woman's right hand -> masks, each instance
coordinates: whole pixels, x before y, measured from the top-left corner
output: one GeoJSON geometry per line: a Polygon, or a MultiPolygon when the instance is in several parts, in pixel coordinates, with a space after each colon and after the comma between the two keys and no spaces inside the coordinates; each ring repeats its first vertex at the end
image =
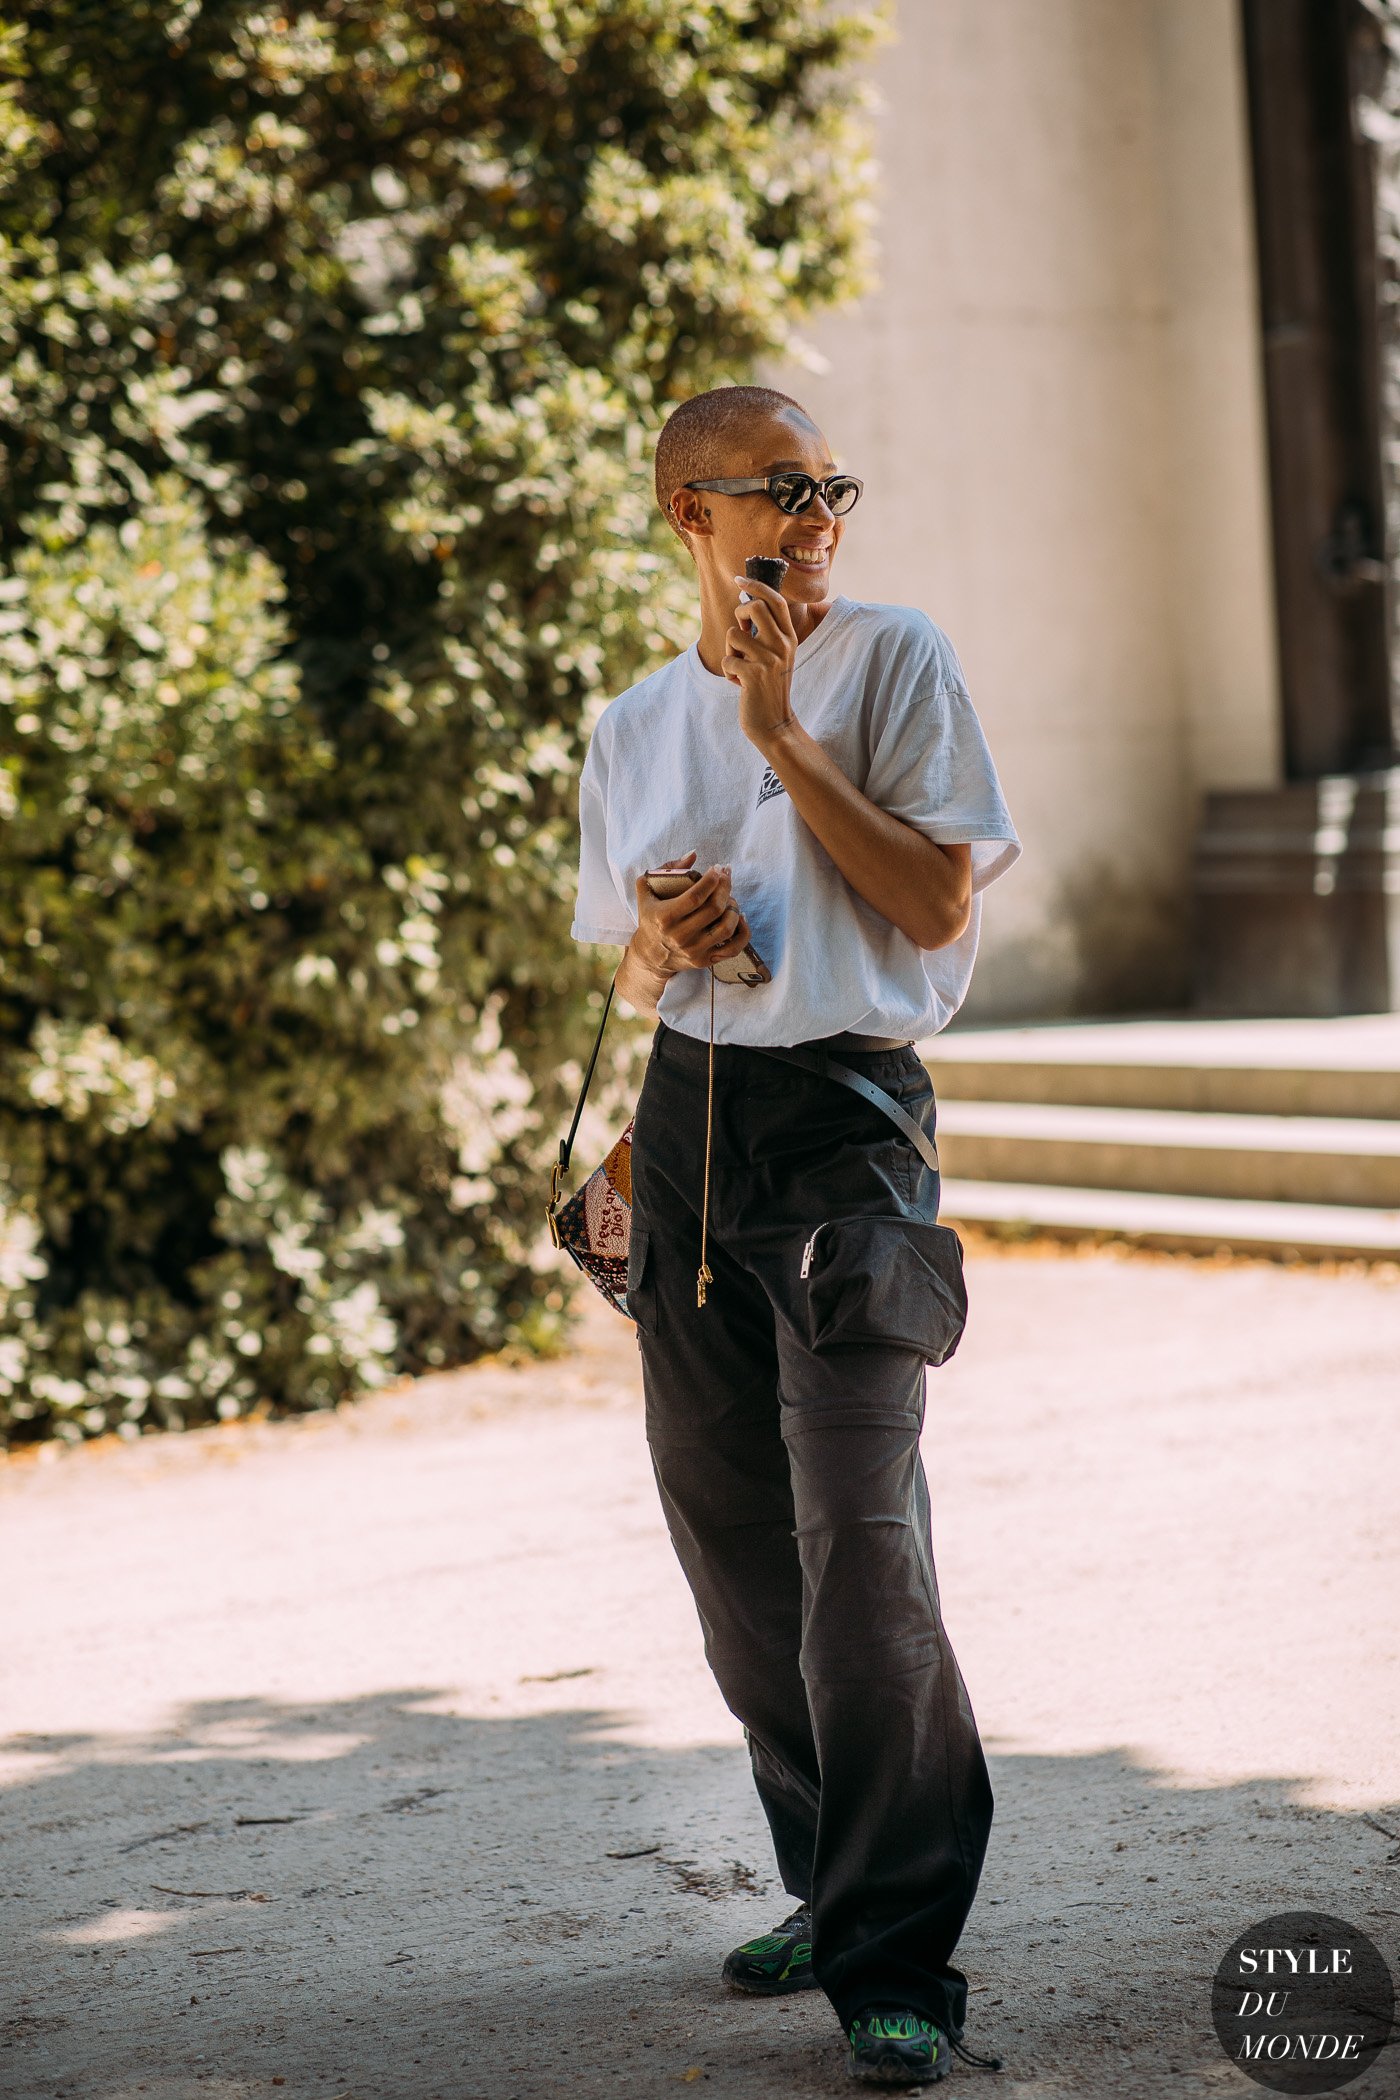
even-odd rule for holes
{"type": "MultiPolygon", "coordinates": [[[[751,937],[748,923],[730,897],[730,867],[712,866],[679,896],[662,900],[654,896],[643,875],[636,880],[636,893],[640,941],[646,961],[668,977],[688,968],[705,968],[743,951],[751,937]]],[[[686,869],[696,858],[693,850],[684,856],[659,864],[665,868],[686,869]]]]}

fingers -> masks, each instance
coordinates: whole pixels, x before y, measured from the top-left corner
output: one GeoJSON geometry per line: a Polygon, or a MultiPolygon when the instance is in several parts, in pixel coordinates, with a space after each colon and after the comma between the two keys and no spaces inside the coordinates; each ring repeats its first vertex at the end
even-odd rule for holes
{"type": "Polygon", "coordinates": [[[739,618],[743,618],[751,609],[761,618],[765,613],[771,617],[778,631],[795,642],[796,638],[790,606],[780,590],[761,582],[737,575],[733,580],[748,594],[751,606],[740,608],[739,618]]]}
{"type": "Polygon", "coordinates": [[[734,914],[736,924],[730,934],[709,952],[708,962],[713,963],[743,952],[751,937],[748,923],[744,916],[736,910],[734,914]]]}
{"type": "Polygon", "coordinates": [[[742,608],[742,613],[751,617],[753,630],[750,638],[772,652],[785,656],[796,642],[789,625],[785,625],[773,608],[765,602],[755,601],[752,605],[742,608]]]}
{"type": "Polygon", "coordinates": [[[693,948],[701,966],[707,966],[741,952],[750,938],[747,922],[736,906],[730,904],[711,930],[707,930],[693,948]]]}
{"type": "Polygon", "coordinates": [[[781,591],[763,582],[737,574],[732,580],[749,594],[754,603],[762,602],[786,615],[790,623],[790,613],[781,591]]]}
{"type": "Polygon", "coordinates": [[[738,604],[735,609],[733,630],[745,638],[762,638],[770,642],[795,642],[795,635],[785,602],[780,600],[777,609],[766,601],[755,598],[738,604]]]}
{"type": "MultiPolygon", "coordinates": [[[[693,908],[697,897],[713,893],[716,870],[711,868],[708,874],[687,885],[676,897],[659,897],[649,884],[645,871],[636,878],[634,884],[639,921],[653,925],[659,938],[669,947],[673,944],[677,926],[693,908]]],[[[688,871],[697,856],[693,848],[687,854],[654,864],[655,871],[672,870],[681,873],[688,871]]]]}
{"type": "Polygon", "coordinates": [[[670,931],[678,938],[689,939],[713,921],[729,902],[729,884],[731,871],[728,866],[716,865],[707,870],[681,897],[669,901],[664,907],[670,931]]]}
{"type": "Polygon", "coordinates": [[[701,919],[697,928],[698,935],[705,940],[728,939],[740,914],[737,906],[727,894],[716,902],[716,907],[701,919]]]}
{"type": "MultiPolygon", "coordinates": [[[[787,663],[796,645],[774,623],[766,608],[757,608],[759,624],[756,633],[750,633],[747,627],[737,624],[727,630],[725,640],[727,654],[742,662],[787,663]]],[[[740,610],[746,615],[751,608],[746,607],[740,610]]]]}
{"type": "Polygon", "coordinates": [[[726,866],[712,869],[693,888],[685,900],[684,922],[670,924],[668,934],[677,947],[683,949],[694,966],[704,967],[731,954],[741,952],[749,937],[746,920],[730,896],[730,869],[726,866]]]}
{"type": "MultiPolygon", "coordinates": [[[[703,968],[742,952],[750,937],[748,923],[730,895],[731,867],[725,863],[711,866],[676,899],[657,899],[641,875],[636,884],[639,913],[651,918],[665,955],[681,967],[703,968]]],[[[670,861],[654,864],[658,867],[683,867],[695,861],[694,851],[670,861]]]]}

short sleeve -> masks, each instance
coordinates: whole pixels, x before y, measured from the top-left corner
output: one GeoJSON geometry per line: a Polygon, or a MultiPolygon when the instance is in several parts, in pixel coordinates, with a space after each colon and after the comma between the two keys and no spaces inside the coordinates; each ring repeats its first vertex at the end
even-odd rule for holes
{"type": "Polygon", "coordinates": [[[971,844],[973,890],[979,892],[1016,862],[1022,849],[1004,798],[992,757],[951,643],[933,624],[921,619],[889,659],[872,714],[871,758],[864,793],[881,808],[940,844],[971,844]]]}
{"type": "Polygon", "coordinates": [[[636,929],[635,911],[629,910],[623,898],[607,854],[606,765],[601,741],[596,729],[581,772],[579,797],[580,861],[575,915],[569,932],[577,942],[627,945],[636,929]]]}

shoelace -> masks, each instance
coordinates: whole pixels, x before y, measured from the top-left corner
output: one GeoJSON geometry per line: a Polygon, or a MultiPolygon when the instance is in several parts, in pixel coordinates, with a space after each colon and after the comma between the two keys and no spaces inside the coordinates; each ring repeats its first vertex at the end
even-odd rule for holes
{"type": "Polygon", "coordinates": [[[998,2072],[1004,2067],[1003,2061],[999,2056],[983,2057],[965,2047],[949,2036],[950,2046],[961,2059],[972,2066],[998,2072]]]}

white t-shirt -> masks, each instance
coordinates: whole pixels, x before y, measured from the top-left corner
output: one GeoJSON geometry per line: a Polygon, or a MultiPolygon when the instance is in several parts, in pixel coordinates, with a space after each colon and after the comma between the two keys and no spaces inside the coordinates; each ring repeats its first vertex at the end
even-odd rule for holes
{"type": "MultiPolygon", "coordinates": [[[[573,937],[581,942],[627,944],[636,928],[635,881],[645,870],[695,849],[697,870],[730,864],[732,897],[749,922],[751,942],[773,975],[757,988],[715,981],[716,1041],[787,1046],[846,1030],[917,1040],[944,1027],[966,996],[979,936],[982,892],[1022,851],[956,655],[947,637],[918,610],[838,598],[796,651],[791,703],[798,720],[872,802],[938,842],[972,844],[973,903],[969,926],[955,943],[923,950],[852,889],[738,721],[738,688],[703,666],[696,645],[614,699],[598,718],[580,783],[581,858],[573,937]]],[[[669,1027],[708,1041],[710,971],[691,968],[668,980],[657,1009],[669,1027]]]]}

